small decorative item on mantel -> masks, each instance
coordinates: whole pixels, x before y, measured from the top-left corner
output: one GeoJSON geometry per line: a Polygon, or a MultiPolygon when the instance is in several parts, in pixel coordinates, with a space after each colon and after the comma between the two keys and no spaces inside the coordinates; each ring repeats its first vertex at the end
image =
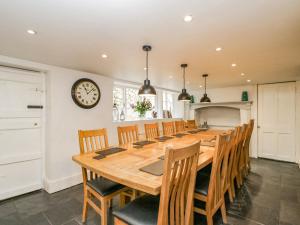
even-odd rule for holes
{"type": "Polygon", "coordinates": [[[243,91],[242,94],[242,101],[248,101],[248,92],[247,91],[243,91]]]}
{"type": "Polygon", "coordinates": [[[131,104],[131,108],[136,112],[138,112],[140,120],[141,119],[145,118],[145,116],[146,112],[152,110],[152,105],[150,101],[151,100],[149,100],[145,98],[144,97],[142,101],[137,101],[135,105],[133,104],[131,104]]]}
{"type": "Polygon", "coordinates": [[[153,118],[157,118],[157,112],[156,111],[152,111],[152,116],[153,118]]]}
{"type": "Polygon", "coordinates": [[[190,98],[191,98],[190,103],[195,103],[195,100],[193,95],[191,95],[190,98]]]}

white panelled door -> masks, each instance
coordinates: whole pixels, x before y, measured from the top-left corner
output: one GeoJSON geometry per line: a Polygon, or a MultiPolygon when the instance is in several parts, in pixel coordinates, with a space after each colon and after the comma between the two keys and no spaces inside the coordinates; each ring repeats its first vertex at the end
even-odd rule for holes
{"type": "Polygon", "coordinates": [[[42,120],[43,110],[36,108],[28,108],[28,106],[41,106],[43,103],[42,91],[43,85],[43,76],[39,73],[30,72],[8,69],[0,67],[0,100],[1,104],[0,109],[0,200],[42,188],[42,120]]]}
{"type": "Polygon", "coordinates": [[[286,83],[282,83],[259,85],[258,90],[258,113],[259,149],[259,156],[261,157],[292,162],[296,161],[295,154],[296,156],[295,145],[295,108],[296,104],[295,97],[295,82],[288,82],[286,83]]]}

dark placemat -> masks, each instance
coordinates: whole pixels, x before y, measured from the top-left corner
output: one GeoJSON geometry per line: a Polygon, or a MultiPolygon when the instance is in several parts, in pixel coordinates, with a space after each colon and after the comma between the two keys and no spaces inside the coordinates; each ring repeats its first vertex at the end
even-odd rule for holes
{"type": "Polygon", "coordinates": [[[147,140],[143,141],[139,141],[132,144],[135,145],[142,146],[150,144],[155,143],[155,141],[150,141],[147,140]]]}
{"type": "Polygon", "coordinates": [[[98,155],[92,158],[98,160],[105,158],[106,157],[102,155],[98,155]]]}
{"type": "Polygon", "coordinates": [[[154,138],[157,140],[161,142],[168,141],[166,140],[172,139],[175,137],[165,136],[163,136],[161,137],[154,138]]]}
{"type": "Polygon", "coordinates": [[[191,134],[195,134],[201,132],[198,130],[189,130],[191,131],[186,131],[191,134]]]}
{"type": "Polygon", "coordinates": [[[183,133],[179,133],[172,136],[179,138],[180,138],[188,134],[183,133]]]}
{"type": "Polygon", "coordinates": [[[125,148],[115,147],[111,147],[111,148],[104,150],[97,151],[96,153],[104,157],[108,155],[114,154],[120,152],[127,150],[125,148]]]}
{"type": "Polygon", "coordinates": [[[160,176],[163,175],[163,168],[164,162],[163,160],[159,160],[159,161],[152,163],[139,169],[139,170],[156,176],[160,176]]]}

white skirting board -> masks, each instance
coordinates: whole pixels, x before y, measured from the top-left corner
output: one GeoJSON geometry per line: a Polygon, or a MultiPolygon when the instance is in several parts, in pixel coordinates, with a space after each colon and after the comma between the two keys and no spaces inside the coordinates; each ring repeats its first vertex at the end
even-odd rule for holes
{"type": "Polygon", "coordinates": [[[18,188],[7,191],[0,194],[0,201],[6,199],[16,196],[26,193],[28,193],[37,190],[41,189],[41,184],[39,183],[37,184],[32,184],[27,186],[19,187],[18,188]]]}
{"type": "Polygon", "coordinates": [[[66,177],[54,180],[46,179],[45,178],[43,179],[44,189],[50,194],[76,185],[82,183],[82,175],[80,172],[79,174],[75,174],[71,176],[66,177]]]}

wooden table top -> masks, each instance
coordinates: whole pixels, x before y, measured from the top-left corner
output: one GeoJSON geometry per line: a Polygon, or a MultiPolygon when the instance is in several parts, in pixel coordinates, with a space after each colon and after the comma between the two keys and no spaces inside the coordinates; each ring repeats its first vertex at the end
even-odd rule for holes
{"type": "MultiPolygon", "coordinates": [[[[72,159],[81,166],[94,172],[106,178],[131,188],[145,192],[154,195],[159,195],[162,183],[162,176],[156,176],[139,170],[139,169],[152,163],[160,160],[159,157],[165,155],[165,149],[169,147],[173,148],[177,148],[189,145],[199,140],[208,139],[221,132],[219,131],[212,132],[208,131],[206,132],[201,132],[197,134],[191,134],[178,138],[174,138],[164,142],[158,142],[144,146],[143,148],[135,148],[130,144],[119,146],[128,150],[113,154],[99,160],[94,159],[92,158],[98,154],[94,153],[87,153],[73,156],[72,159]]],[[[201,146],[200,150],[201,152],[199,156],[198,167],[199,170],[212,162],[214,147],[205,146],[201,146]]]]}

